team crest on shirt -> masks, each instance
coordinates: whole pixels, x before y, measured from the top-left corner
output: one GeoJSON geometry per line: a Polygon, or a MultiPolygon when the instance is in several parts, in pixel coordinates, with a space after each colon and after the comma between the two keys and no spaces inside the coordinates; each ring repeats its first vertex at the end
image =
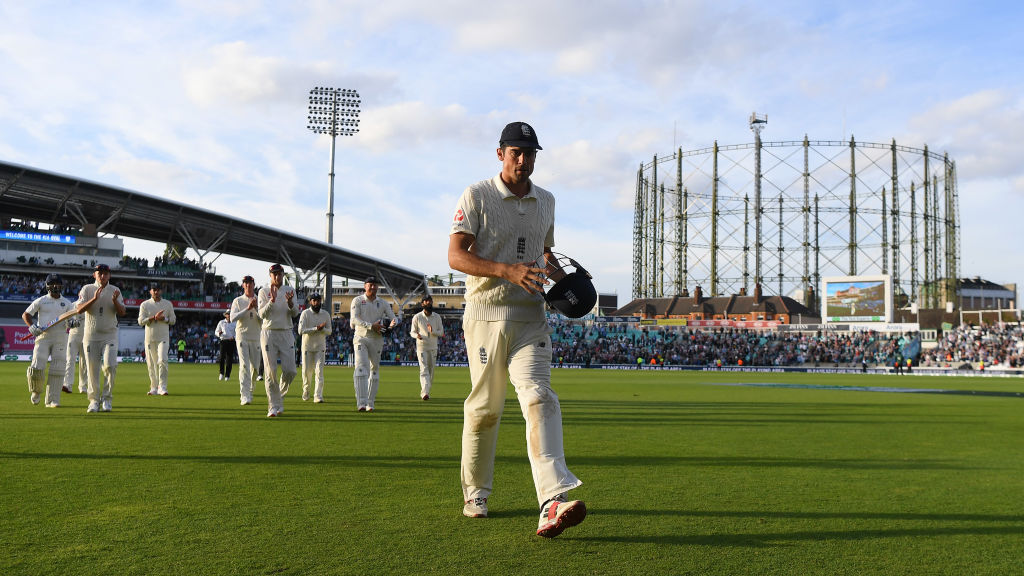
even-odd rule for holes
{"type": "Polygon", "coordinates": [[[453,223],[461,223],[465,219],[465,215],[462,209],[460,208],[456,210],[453,219],[453,223]]]}

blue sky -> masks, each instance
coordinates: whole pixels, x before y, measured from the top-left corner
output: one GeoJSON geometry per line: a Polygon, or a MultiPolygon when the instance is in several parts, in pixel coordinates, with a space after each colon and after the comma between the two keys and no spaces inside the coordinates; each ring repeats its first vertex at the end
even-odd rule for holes
{"type": "MultiPolygon", "coordinates": [[[[962,230],[962,274],[1007,283],[1024,281],[1024,99],[1020,32],[1024,9],[1011,2],[702,2],[522,1],[506,3],[458,2],[281,2],[193,0],[174,2],[1,2],[0,15],[0,159],[167,197],[324,240],[330,139],[306,130],[307,91],[317,85],[357,89],[363,98],[360,134],[338,140],[334,240],[338,245],[428,273],[446,275],[447,230],[457,197],[467,185],[498,173],[495,144],[504,123],[523,119],[534,126],[544,147],[533,180],[557,195],[556,249],[575,257],[593,273],[600,292],[618,292],[621,304],[631,298],[633,193],[637,167],[655,154],[751,141],[747,120],[752,110],[770,117],[763,140],[815,139],[890,142],[948,153],[957,162],[962,230]]],[[[214,265],[231,279],[262,271],[253,263],[221,256],[214,265]]],[[[128,241],[130,254],[152,258],[160,246],[128,241]]]]}

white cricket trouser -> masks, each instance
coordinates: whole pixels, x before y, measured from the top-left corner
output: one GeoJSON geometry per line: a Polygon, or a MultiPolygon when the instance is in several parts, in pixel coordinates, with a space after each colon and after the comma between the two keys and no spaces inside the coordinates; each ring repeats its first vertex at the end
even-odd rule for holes
{"type": "Polygon", "coordinates": [[[499,425],[505,401],[507,382],[511,381],[517,395],[526,424],[527,449],[539,504],[580,485],[581,481],[568,470],[564,458],[561,413],[558,398],[550,386],[551,345],[548,327],[545,322],[483,321],[464,320],[463,326],[472,382],[472,389],[464,404],[464,420],[461,473],[464,500],[489,496],[492,489],[495,456],[499,425]]]}
{"type": "Polygon", "coordinates": [[[168,373],[168,356],[169,342],[165,341],[154,341],[146,343],[146,360],[150,383],[150,392],[163,394],[167,393],[168,373]]]}
{"type": "Polygon", "coordinates": [[[437,354],[437,350],[421,350],[417,350],[417,354],[419,365],[419,376],[421,387],[421,397],[428,395],[431,391],[437,354]]]}
{"type": "Polygon", "coordinates": [[[277,412],[283,411],[283,397],[297,373],[295,362],[295,340],[291,330],[271,330],[263,329],[261,333],[261,344],[264,366],[264,378],[268,400],[268,409],[277,412]],[[277,364],[280,360],[281,370],[280,379],[277,378],[277,364]]]}
{"type": "Polygon", "coordinates": [[[313,399],[323,401],[325,355],[326,349],[304,349],[302,353],[303,399],[309,398],[310,388],[310,384],[314,385],[313,399]]]}
{"type": "Polygon", "coordinates": [[[379,336],[355,336],[353,342],[355,361],[353,376],[357,407],[363,407],[374,408],[379,384],[379,377],[380,359],[383,346],[383,338],[379,336]]]}
{"type": "Polygon", "coordinates": [[[83,335],[79,329],[69,334],[66,359],[66,366],[63,386],[70,390],[74,390],[75,382],[75,373],[77,369],[79,373],[79,383],[78,388],[79,392],[85,392],[87,388],[87,375],[85,369],[84,357],[79,363],[79,358],[83,352],[83,335]]]}
{"type": "Polygon", "coordinates": [[[259,372],[259,363],[261,360],[260,342],[257,340],[246,340],[236,339],[236,345],[239,361],[240,401],[252,403],[252,386],[259,372]]]}
{"type": "Polygon", "coordinates": [[[43,393],[45,386],[45,404],[50,405],[59,405],[61,391],[64,379],[66,360],[67,339],[64,335],[55,333],[51,336],[45,333],[36,339],[33,350],[32,359],[28,371],[28,381],[30,392],[43,393]],[[49,373],[45,372],[49,361],[49,373]]]}
{"type": "Polygon", "coordinates": [[[110,339],[89,342],[85,342],[85,349],[83,357],[86,362],[86,368],[88,375],[88,396],[90,404],[94,403],[98,404],[105,400],[112,400],[112,392],[116,376],[117,360],[117,337],[110,339]]]}

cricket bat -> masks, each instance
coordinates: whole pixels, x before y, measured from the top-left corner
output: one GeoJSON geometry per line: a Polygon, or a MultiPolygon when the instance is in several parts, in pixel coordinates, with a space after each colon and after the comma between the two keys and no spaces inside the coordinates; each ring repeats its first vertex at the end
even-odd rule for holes
{"type": "Polygon", "coordinates": [[[44,332],[46,331],[55,325],[60,323],[77,314],[77,309],[73,307],[72,309],[64,313],[44,326],[40,326],[40,329],[44,332]]]}

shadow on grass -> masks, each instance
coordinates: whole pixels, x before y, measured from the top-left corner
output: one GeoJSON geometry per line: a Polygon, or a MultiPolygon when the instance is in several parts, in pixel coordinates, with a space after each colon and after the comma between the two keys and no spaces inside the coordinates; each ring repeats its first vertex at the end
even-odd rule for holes
{"type": "Polygon", "coordinates": [[[570,537],[564,539],[593,542],[624,543],[669,545],[759,548],[785,546],[795,542],[854,541],[887,538],[934,537],[951,536],[999,536],[1024,534],[1024,525],[1019,526],[962,526],[883,529],[843,530],[834,531],[824,530],[783,532],[672,535],[628,536],[630,535],[614,536],[570,537]]]}
{"type": "Polygon", "coordinates": [[[817,458],[793,458],[709,456],[678,457],[668,456],[583,456],[575,455],[568,458],[573,466],[642,466],[646,468],[657,466],[681,466],[775,468],[790,468],[840,470],[972,470],[990,469],[976,466],[967,466],[946,460],[846,458],[827,459],[817,458]]]}
{"type": "Polygon", "coordinates": [[[215,455],[163,454],[107,454],[62,452],[40,453],[27,452],[23,453],[0,451],[0,460],[11,459],[93,460],[101,461],[105,460],[187,462],[210,464],[236,465],[241,464],[282,466],[335,465],[350,467],[381,468],[418,468],[459,470],[460,456],[439,457],[409,456],[391,456],[385,457],[361,455],[215,455]]]}
{"type": "Polygon", "coordinates": [[[888,524],[895,522],[920,522],[928,525],[893,528],[842,530],[810,530],[708,534],[620,535],[609,535],[574,537],[568,534],[568,539],[595,542],[728,547],[754,547],[785,546],[795,542],[847,541],[893,538],[957,536],[996,536],[1024,534],[1024,515],[1016,514],[1006,515],[990,514],[947,513],[851,512],[758,511],[596,509],[587,518],[592,522],[603,516],[620,516],[632,518],[660,517],[744,519],[755,519],[762,522],[769,522],[793,520],[884,521],[888,524]],[[990,525],[965,526],[961,523],[986,523],[990,525]],[[942,527],[941,523],[958,523],[942,527]]]}
{"type": "MultiPolygon", "coordinates": [[[[61,459],[175,461],[217,464],[318,465],[341,465],[349,467],[425,468],[432,469],[451,468],[457,470],[460,464],[460,454],[446,457],[415,455],[374,456],[362,455],[218,455],[162,454],[143,453],[137,454],[108,454],[61,452],[16,452],[0,451],[0,459],[61,459]]],[[[696,466],[726,466],[762,468],[781,467],[824,469],[889,470],[971,470],[978,468],[961,466],[943,461],[914,461],[869,459],[838,459],[834,460],[782,458],[710,457],[638,457],[616,456],[612,457],[585,457],[572,459],[573,465],[638,467],[691,465],[696,466]]],[[[501,464],[528,464],[525,455],[498,455],[495,460],[501,464]]]]}
{"type": "Polygon", "coordinates": [[[701,518],[749,518],[762,520],[783,519],[800,519],[823,520],[835,519],[848,520],[882,520],[942,522],[981,522],[1024,523],[1024,515],[1018,514],[1005,515],[999,514],[941,513],[886,512],[827,512],[805,511],[691,510],[648,510],[626,509],[598,509],[598,515],[635,517],[652,516],[667,516],[701,518]]]}

